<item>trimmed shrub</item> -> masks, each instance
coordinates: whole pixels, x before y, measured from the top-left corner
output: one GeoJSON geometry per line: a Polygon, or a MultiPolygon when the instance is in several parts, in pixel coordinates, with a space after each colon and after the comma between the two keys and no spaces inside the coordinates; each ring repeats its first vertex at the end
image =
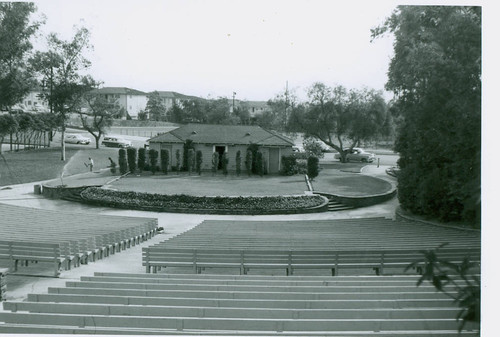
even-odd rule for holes
{"type": "Polygon", "coordinates": [[[178,174],[179,174],[181,161],[180,156],[180,151],[178,148],[175,153],[176,161],[175,169],[178,174]]]}
{"type": "Polygon", "coordinates": [[[296,169],[296,173],[301,174],[306,174],[307,172],[307,160],[305,159],[297,159],[296,164],[297,162],[296,169]]]}
{"type": "Polygon", "coordinates": [[[138,153],[138,161],[137,165],[140,172],[141,171],[145,170],[146,160],[146,149],[144,148],[139,148],[138,153]]]}
{"type": "Polygon", "coordinates": [[[253,155],[251,150],[247,150],[246,155],[245,161],[245,165],[248,175],[251,176],[252,172],[253,155]]]}
{"type": "Polygon", "coordinates": [[[241,151],[238,150],[236,154],[236,173],[238,177],[241,173],[241,151]]]}
{"type": "Polygon", "coordinates": [[[257,174],[258,174],[257,166],[257,153],[259,149],[259,146],[256,144],[251,144],[248,148],[248,150],[252,152],[251,169],[252,173],[257,174]]]}
{"type": "Polygon", "coordinates": [[[195,167],[195,153],[194,149],[190,148],[187,153],[188,160],[187,161],[187,169],[189,173],[190,175],[195,167]]]}
{"type": "Polygon", "coordinates": [[[158,170],[158,151],[153,149],[151,149],[150,151],[149,149],[149,154],[151,171],[154,175],[158,170]]]}
{"type": "Polygon", "coordinates": [[[310,180],[314,180],[314,178],[318,176],[319,172],[319,159],[316,157],[312,156],[308,158],[307,163],[307,174],[310,179],[310,180]]]}
{"type": "Polygon", "coordinates": [[[263,156],[262,152],[258,151],[257,151],[255,163],[255,173],[262,177],[264,172],[263,171],[263,156]]]}
{"type": "Polygon", "coordinates": [[[161,149],[160,152],[160,158],[161,170],[164,174],[168,174],[169,161],[170,161],[169,155],[169,151],[165,149],[161,149]]]}
{"type": "Polygon", "coordinates": [[[228,172],[228,163],[229,159],[227,158],[227,154],[225,153],[224,152],[221,159],[222,165],[222,170],[224,175],[227,176],[228,172]]]}
{"type": "MultiPolygon", "coordinates": [[[[182,170],[185,171],[189,171],[191,164],[189,156],[189,151],[192,150],[194,151],[194,147],[193,142],[191,139],[187,139],[183,145],[183,155],[182,170]]],[[[192,166],[191,169],[192,171],[192,166]]]]}
{"type": "Polygon", "coordinates": [[[137,151],[137,149],[135,148],[127,148],[127,156],[128,166],[131,173],[135,173],[136,169],[137,151]]]}
{"type": "Polygon", "coordinates": [[[214,152],[212,156],[212,171],[213,175],[215,175],[217,171],[219,163],[219,156],[218,152],[214,152]]]}
{"type": "Polygon", "coordinates": [[[199,150],[196,153],[196,172],[200,175],[201,175],[202,165],[203,161],[202,152],[203,151],[199,150]]]}
{"type": "Polygon", "coordinates": [[[128,171],[127,161],[127,157],[126,150],[122,148],[119,151],[119,159],[118,159],[120,174],[123,175],[127,173],[128,171]]]}
{"type": "Polygon", "coordinates": [[[297,165],[297,159],[294,155],[291,155],[287,156],[282,156],[281,160],[282,166],[282,170],[280,171],[281,175],[287,176],[291,176],[297,173],[298,170],[297,165]]]}

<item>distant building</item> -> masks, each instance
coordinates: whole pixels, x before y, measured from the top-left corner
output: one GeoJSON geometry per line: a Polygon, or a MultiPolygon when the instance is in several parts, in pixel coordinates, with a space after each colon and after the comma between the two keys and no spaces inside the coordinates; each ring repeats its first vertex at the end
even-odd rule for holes
{"type": "Polygon", "coordinates": [[[26,112],[32,113],[43,112],[50,112],[50,108],[48,102],[41,96],[42,92],[41,88],[33,87],[23,99],[21,103],[15,104],[12,108],[12,110],[20,110],[26,112]]]}
{"type": "Polygon", "coordinates": [[[175,163],[175,154],[178,149],[182,158],[183,150],[183,145],[188,139],[192,140],[195,151],[202,151],[203,165],[203,170],[210,170],[213,153],[218,152],[220,156],[225,153],[229,160],[228,170],[236,171],[236,152],[240,151],[242,160],[241,165],[242,172],[245,170],[245,158],[248,147],[252,144],[257,144],[262,154],[268,172],[272,174],[278,173],[281,169],[281,156],[292,154],[293,141],[277,133],[266,130],[258,126],[238,125],[218,125],[196,124],[188,124],[152,138],[149,141],[150,149],[154,149],[158,151],[165,149],[169,151],[172,165],[175,163]]]}
{"type": "Polygon", "coordinates": [[[130,119],[138,119],[139,112],[145,110],[147,103],[147,93],[137,90],[124,87],[102,87],[104,88],[92,90],[92,92],[101,96],[111,103],[115,103],[121,108],[122,108],[125,113],[125,115],[121,117],[126,119],[128,115],[130,119]]]}
{"type": "MultiPolygon", "coordinates": [[[[186,95],[171,91],[157,91],[166,109],[167,117],[167,121],[171,121],[173,117],[169,115],[169,111],[174,105],[174,104],[182,108],[184,106],[183,105],[182,101],[189,100],[203,100],[203,99],[199,97],[186,95]]],[[[148,93],[152,95],[153,92],[148,93]]]]}
{"type": "Polygon", "coordinates": [[[270,107],[268,106],[267,101],[241,101],[240,104],[243,107],[247,107],[250,115],[251,117],[255,117],[255,115],[261,114],[265,112],[270,110],[270,107]]]}

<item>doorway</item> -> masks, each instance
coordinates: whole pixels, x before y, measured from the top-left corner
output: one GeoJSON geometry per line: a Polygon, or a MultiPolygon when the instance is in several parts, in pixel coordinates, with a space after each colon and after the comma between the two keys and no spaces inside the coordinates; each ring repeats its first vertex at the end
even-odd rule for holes
{"type": "Polygon", "coordinates": [[[223,146],[215,146],[215,153],[216,151],[219,155],[218,169],[222,169],[222,157],[223,155],[226,151],[226,146],[222,145],[223,146]]]}

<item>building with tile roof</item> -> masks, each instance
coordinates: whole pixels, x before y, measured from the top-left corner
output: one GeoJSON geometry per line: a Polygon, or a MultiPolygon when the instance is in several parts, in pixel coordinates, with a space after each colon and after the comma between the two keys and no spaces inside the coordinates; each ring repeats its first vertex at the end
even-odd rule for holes
{"type": "Polygon", "coordinates": [[[141,110],[145,110],[147,103],[147,93],[134,89],[123,87],[104,87],[102,88],[93,90],[92,92],[102,96],[107,100],[112,103],[118,104],[117,105],[124,110],[124,116],[121,117],[126,119],[128,115],[131,119],[137,119],[138,115],[141,110]]]}
{"type": "Polygon", "coordinates": [[[242,162],[242,170],[244,170],[244,162],[246,153],[249,145],[256,144],[263,155],[264,161],[268,172],[272,174],[277,173],[281,170],[281,156],[292,154],[293,141],[277,133],[262,128],[258,126],[238,125],[220,125],[198,124],[193,123],[182,126],[178,128],[152,138],[149,141],[150,148],[159,151],[166,149],[170,154],[170,158],[175,158],[176,151],[179,150],[182,157],[184,143],[189,139],[192,141],[195,151],[201,150],[203,159],[203,170],[211,170],[211,162],[213,153],[218,152],[220,156],[225,153],[229,160],[228,165],[228,169],[233,171],[236,170],[236,153],[240,151],[242,162]]]}

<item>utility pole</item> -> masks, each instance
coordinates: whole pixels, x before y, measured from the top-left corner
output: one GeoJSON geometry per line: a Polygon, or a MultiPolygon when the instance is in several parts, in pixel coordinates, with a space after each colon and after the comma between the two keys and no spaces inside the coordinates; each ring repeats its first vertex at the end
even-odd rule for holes
{"type": "Polygon", "coordinates": [[[232,112],[234,115],[235,111],[235,98],[236,92],[233,92],[232,101],[232,112]]]}
{"type": "Polygon", "coordinates": [[[283,131],[287,130],[286,129],[286,126],[288,118],[288,108],[289,102],[288,85],[288,79],[286,82],[285,99],[285,107],[283,125],[283,131]]]}

